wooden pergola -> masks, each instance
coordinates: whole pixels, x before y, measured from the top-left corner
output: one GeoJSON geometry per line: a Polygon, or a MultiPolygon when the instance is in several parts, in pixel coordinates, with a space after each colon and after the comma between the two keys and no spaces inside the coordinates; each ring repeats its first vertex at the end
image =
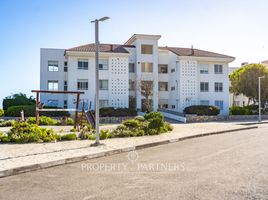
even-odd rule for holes
{"type": "Polygon", "coordinates": [[[75,130],[77,128],[78,120],[78,112],[80,97],[81,94],[84,94],[84,92],[74,91],[60,91],[42,90],[33,90],[30,92],[36,93],[36,122],[38,125],[39,119],[39,112],[42,111],[75,111],[75,117],[74,126],[75,130]],[[72,94],[76,95],[76,108],[74,109],[45,109],[40,107],[40,93],[60,94],[72,94]]]}

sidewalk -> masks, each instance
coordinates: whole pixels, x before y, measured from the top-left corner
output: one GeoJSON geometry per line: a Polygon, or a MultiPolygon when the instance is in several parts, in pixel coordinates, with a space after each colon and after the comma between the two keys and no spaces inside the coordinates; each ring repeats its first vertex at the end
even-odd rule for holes
{"type": "Polygon", "coordinates": [[[135,137],[125,138],[115,138],[101,141],[103,145],[96,147],[89,146],[95,142],[87,140],[77,141],[69,141],[53,143],[42,143],[38,144],[34,143],[26,144],[0,144],[0,177],[7,176],[48,167],[89,159],[137,149],[168,143],[190,138],[233,131],[255,128],[258,126],[250,126],[220,123],[216,123],[210,122],[212,123],[179,124],[174,124],[174,129],[172,132],[164,134],[152,136],[135,137]]]}

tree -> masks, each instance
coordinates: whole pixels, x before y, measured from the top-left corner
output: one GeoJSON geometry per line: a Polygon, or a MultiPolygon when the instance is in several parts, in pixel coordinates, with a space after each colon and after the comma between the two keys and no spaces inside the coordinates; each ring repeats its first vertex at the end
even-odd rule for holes
{"type": "Polygon", "coordinates": [[[21,93],[18,93],[14,94],[5,98],[3,101],[3,109],[6,110],[8,109],[8,107],[20,105],[30,105],[35,104],[35,99],[31,96],[28,98],[26,94],[21,93]]]}
{"type": "Polygon", "coordinates": [[[138,87],[138,90],[142,93],[140,94],[144,97],[144,101],[142,106],[144,107],[144,111],[147,112],[148,112],[152,110],[151,107],[151,98],[153,95],[153,81],[140,81],[140,83],[138,87]]]}
{"type": "Polygon", "coordinates": [[[258,77],[264,76],[266,78],[262,79],[261,86],[261,100],[264,105],[268,100],[268,70],[266,66],[259,64],[249,64],[249,65],[242,67],[235,71],[231,74],[229,76],[231,83],[230,92],[231,92],[235,95],[243,94],[244,95],[248,97],[250,102],[252,100],[254,104],[256,104],[258,100],[258,77]]]}

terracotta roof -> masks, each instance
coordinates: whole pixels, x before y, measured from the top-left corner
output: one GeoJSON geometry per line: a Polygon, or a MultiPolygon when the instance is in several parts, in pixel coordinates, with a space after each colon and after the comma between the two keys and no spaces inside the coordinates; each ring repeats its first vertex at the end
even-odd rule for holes
{"type": "Polygon", "coordinates": [[[196,49],[192,48],[188,48],[170,47],[159,47],[159,49],[168,50],[174,53],[179,56],[189,56],[204,57],[208,57],[225,58],[233,58],[233,59],[235,58],[227,55],[211,52],[203,50],[196,49]]]}
{"type": "MultiPolygon", "coordinates": [[[[124,48],[131,48],[136,47],[132,45],[128,45],[110,44],[100,44],[99,46],[99,50],[100,52],[115,53],[130,53],[124,48]]],[[[65,50],[68,51],[72,51],[89,52],[95,52],[95,45],[93,42],[92,44],[88,44],[72,48],[65,50]]]]}

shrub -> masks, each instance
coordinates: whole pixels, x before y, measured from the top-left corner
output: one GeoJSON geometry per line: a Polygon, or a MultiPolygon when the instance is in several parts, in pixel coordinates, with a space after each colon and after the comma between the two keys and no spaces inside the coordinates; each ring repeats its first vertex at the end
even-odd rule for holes
{"type": "Polygon", "coordinates": [[[134,119],[141,122],[145,121],[145,118],[142,116],[136,116],[134,119]]]}
{"type": "MultiPolygon", "coordinates": [[[[60,125],[60,121],[54,119],[46,116],[40,116],[39,119],[39,125],[60,125]]],[[[36,122],[36,121],[35,117],[29,117],[27,120],[28,123],[31,124],[35,124],[36,122]]]]}
{"type": "Polygon", "coordinates": [[[192,106],[187,107],[184,109],[184,113],[186,114],[190,114],[205,115],[211,116],[214,115],[218,115],[220,112],[219,108],[215,107],[215,106],[199,105],[194,105],[192,106]]]}
{"type": "Polygon", "coordinates": [[[118,126],[117,125],[116,129],[112,130],[111,133],[111,137],[130,137],[133,133],[124,125],[122,124],[118,126]]]}
{"type": "Polygon", "coordinates": [[[58,125],[61,123],[59,121],[46,116],[41,116],[39,119],[39,125],[58,125]]]}
{"type": "Polygon", "coordinates": [[[3,117],[4,115],[4,110],[2,109],[0,109],[0,117],[3,117]]]}
{"type": "Polygon", "coordinates": [[[68,133],[70,134],[66,134],[61,136],[61,140],[76,140],[76,134],[74,133],[68,133]]]}
{"type": "Polygon", "coordinates": [[[0,127],[6,127],[13,126],[15,122],[14,120],[6,120],[8,121],[4,121],[0,123],[0,127]]]}
{"type": "Polygon", "coordinates": [[[20,113],[22,109],[24,112],[24,116],[26,117],[35,116],[35,105],[18,105],[16,106],[12,106],[8,107],[7,111],[6,112],[6,116],[15,117],[20,117],[21,114],[20,113]]]}
{"type": "Polygon", "coordinates": [[[59,139],[59,135],[58,135],[51,129],[49,129],[41,128],[34,124],[30,124],[26,122],[15,122],[15,123],[8,134],[8,136],[11,142],[19,143],[38,142],[48,142],[55,141],[59,139]]]}
{"type": "Polygon", "coordinates": [[[100,130],[100,140],[103,140],[111,137],[109,130],[102,130],[104,129],[100,130]]]}
{"type": "Polygon", "coordinates": [[[2,132],[0,132],[0,142],[10,142],[10,139],[7,135],[2,132]]]}
{"type": "Polygon", "coordinates": [[[252,110],[249,109],[245,107],[234,106],[230,108],[230,114],[233,115],[249,115],[253,114],[252,110]]]}
{"type": "Polygon", "coordinates": [[[67,125],[74,125],[74,120],[71,118],[67,118],[67,123],[66,121],[67,125]]]}
{"type": "Polygon", "coordinates": [[[136,129],[140,128],[141,124],[140,125],[140,121],[133,119],[128,119],[130,120],[126,120],[121,123],[127,127],[127,128],[132,129],[136,129]]]}
{"type": "Polygon", "coordinates": [[[144,118],[147,120],[154,119],[158,118],[162,120],[164,119],[164,115],[160,112],[152,112],[145,114],[144,118]]]}

